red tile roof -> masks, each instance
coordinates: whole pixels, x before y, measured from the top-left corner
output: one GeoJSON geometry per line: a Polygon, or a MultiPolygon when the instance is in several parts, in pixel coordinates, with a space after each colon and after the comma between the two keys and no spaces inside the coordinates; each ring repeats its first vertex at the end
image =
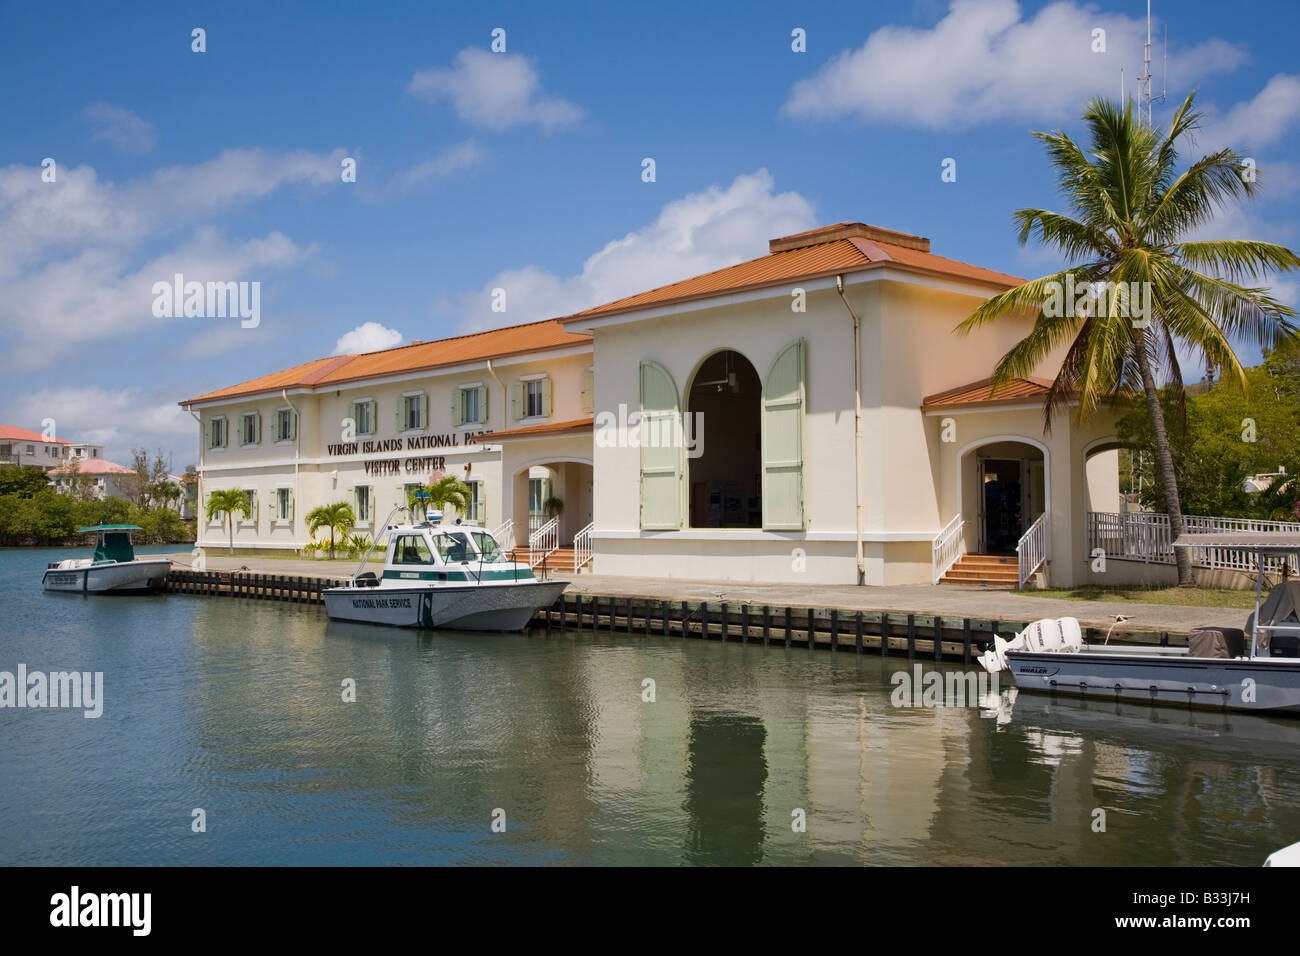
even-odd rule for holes
{"type": "Polygon", "coordinates": [[[528,426],[520,428],[488,433],[476,437],[476,441],[483,443],[491,443],[500,439],[529,438],[542,437],[573,432],[578,432],[592,429],[594,424],[593,417],[577,420],[528,426]]]}
{"type": "Polygon", "coordinates": [[[0,425],[0,440],[10,441],[41,442],[39,443],[70,445],[75,443],[62,439],[45,437],[41,433],[28,429],[16,426],[0,425]]]}
{"type": "Polygon", "coordinates": [[[429,342],[420,342],[375,352],[324,358],[182,401],[181,405],[250,395],[306,386],[332,386],[391,374],[434,369],[487,359],[523,354],[592,343],[589,335],[565,330],[559,321],[553,319],[429,342]]]}
{"type": "Polygon", "coordinates": [[[1018,404],[1043,400],[1052,384],[1051,380],[1035,377],[1014,379],[998,388],[995,393],[992,387],[992,377],[924,397],[922,403],[923,410],[989,405],[1018,404]]]}
{"type": "Polygon", "coordinates": [[[771,240],[766,256],[630,296],[564,317],[565,323],[635,311],[646,308],[696,300],[888,266],[919,274],[961,279],[1002,290],[1022,283],[1024,279],[932,254],[928,239],[857,223],[845,222],[771,240]]]}

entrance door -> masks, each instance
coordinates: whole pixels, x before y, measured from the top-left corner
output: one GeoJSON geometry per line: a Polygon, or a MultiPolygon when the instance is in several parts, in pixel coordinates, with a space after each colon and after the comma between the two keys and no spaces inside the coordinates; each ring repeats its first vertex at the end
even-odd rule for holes
{"type": "Polygon", "coordinates": [[[981,489],[980,502],[981,552],[991,554],[1008,554],[1014,552],[1021,533],[1024,479],[1024,460],[981,459],[979,468],[981,489]]]}

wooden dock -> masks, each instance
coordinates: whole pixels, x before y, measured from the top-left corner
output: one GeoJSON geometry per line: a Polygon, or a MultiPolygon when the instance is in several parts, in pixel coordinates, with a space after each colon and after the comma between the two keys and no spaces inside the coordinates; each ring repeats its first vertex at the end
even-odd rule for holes
{"type": "MultiPolygon", "coordinates": [[[[720,602],[677,601],[566,592],[549,608],[538,611],[529,627],[555,634],[580,628],[636,636],[668,636],[863,653],[892,654],[969,663],[997,633],[1009,639],[1029,622],[909,613],[720,602]]],[[[248,571],[211,571],[173,570],[168,576],[164,590],[176,593],[322,605],[322,589],[339,585],[343,578],[297,576],[248,571]]],[[[1175,632],[1125,632],[1114,642],[1142,646],[1185,646],[1186,634],[1175,632]]],[[[1083,628],[1089,642],[1101,640],[1105,634],[1093,627],[1083,628]]]]}

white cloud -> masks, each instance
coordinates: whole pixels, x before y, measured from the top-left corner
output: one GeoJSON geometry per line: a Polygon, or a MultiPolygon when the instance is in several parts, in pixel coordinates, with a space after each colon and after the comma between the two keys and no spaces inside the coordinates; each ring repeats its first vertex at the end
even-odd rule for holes
{"type": "Polygon", "coordinates": [[[466,319],[461,328],[468,331],[559,316],[767,254],[767,239],[803,231],[816,225],[811,203],[797,192],[774,193],[774,180],[765,168],[753,173],[739,176],[726,188],[714,187],[667,203],[653,223],[609,243],[588,258],[577,275],[563,278],[534,265],[502,271],[463,302],[466,319]],[[506,313],[490,311],[494,288],[506,289],[506,313]]]}
{"type": "Polygon", "coordinates": [[[416,72],[408,86],[408,92],[429,102],[450,101],[459,117],[472,125],[498,131],[525,124],[536,124],[546,131],[577,122],[584,112],[572,103],[542,94],[540,79],[532,59],[515,54],[496,54],[474,46],[460,51],[452,67],[424,69],[416,72]]]}
{"type": "Polygon", "coordinates": [[[18,421],[38,422],[48,417],[55,419],[57,436],[65,439],[105,445],[105,457],[120,464],[130,465],[132,448],[144,446],[152,457],[159,449],[174,452],[173,469],[179,473],[188,464],[197,463],[198,425],[176,402],[178,394],[184,394],[184,387],[169,383],[147,389],[132,387],[116,390],[92,386],[56,387],[15,394],[7,402],[6,413],[18,421]]]}
{"type": "Polygon", "coordinates": [[[378,322],[368,321],[346,333],[337,340],[333,355],[355,354],[378,351],[397,346],[403,341],[404,337],[399,331],[385,327],[378,322]]]}
{"type": "Polygon", "coordinates": [[[201,164],[163,168],[120,185],[100,180],[92,167],[58,167],[56,182],[42,182],[40,167],[13,165],[0,169],[0,328],[22,341],[25,362],[53,362],[58,345],[113,337],[161,320],[152,317],[152,284],[179,272],[197,281],[263,281],[269,272],[296,266],[314,255],[315,247],[302,247],[278,232],[240,242],[224,240],[214,228],[201,228],[186,240],[142,263],[138,251],[146,243],[156,246],[177,229],[243,201],[253,200],[292,183],[320,188],[338,181],[342,150],[329,154],[230,149],[201,164]]]}
{"type": "Polygon", "coordinates": [[[446,178],[462,171],[479,167],[489,154],[475,140],[469,139],[451,146],[426,160],[396,174],[389,182],[387,188],[390,193],[405,193],[432,181],[446,178]]]}
{"type": "Polygon", "coordinates": [[[1204,152],[1210,152],[1227,146],[1245,154],[1263,147],[1272,146],[1294,129],[1300,117],[1300,76],[1276,73],[1253,99],[1236,104],[1221,116],[1208,108],[1201,129],[1194,133],[1196,145],[1204,152]]]}
{"type": "Polygon", "coordinates": [[[147,153],[155,147],[158,137],[154,126],[130,110],[104,103],[88,105],[81,116],[94,127],[91,139],[99,141],[107,141],[121,152],[135,154],[147,153]]]}
{"type": "MultiPolygon", "coordinates": [[[[953,0],[946,16],[931,29],[889,26],[876,30],[859,49],[842,52],[811,77],[795,84],[782,110],[791,117],[818,120],[850,116],[939,129],[964,128],[984,122],[1003,120],[1061,121],[1077,117],[1088,98],[1100,95],[1118,99],[1122,66],[1131,84],[1141,67],[1145,21],[1066,2],[1053,3],[1026,20],[1015,0],[953,0]],[[1092,51],[1094,29],[1105,29],[1106,53],[1092,51]]],[[[1222,40],[1211,39],[1170,55],[1169,73],[1184,88],[1207,74],[1234,68],[1244,62],[1245,52],[1222,40]]]]}

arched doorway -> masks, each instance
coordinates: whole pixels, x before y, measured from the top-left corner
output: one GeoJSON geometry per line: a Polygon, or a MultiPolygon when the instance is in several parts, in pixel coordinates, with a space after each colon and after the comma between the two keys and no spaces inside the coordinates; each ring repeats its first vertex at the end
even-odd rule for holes
{"type": "Polygon", "coordinates": [[[695,528],[762,528],[762,466],[761,423],[762,389],[759,376],[753,365],[739,352],[727,349],[716,352],[704,359],[688,385],[686,407],[701,455],[687,458],[689,526],[695,528]]]}
{"type": "Polygon", "coordinates": [[[1037,518],[1050,508],[1048,463],[1046,449],[1038,443],[1015,437],[992,437],[963,449],[959,466],[962,513],[971,516],[967,534],[967,549],[977,554],[996,555],[1014,555],[1019,540],[1037,518]]]}

